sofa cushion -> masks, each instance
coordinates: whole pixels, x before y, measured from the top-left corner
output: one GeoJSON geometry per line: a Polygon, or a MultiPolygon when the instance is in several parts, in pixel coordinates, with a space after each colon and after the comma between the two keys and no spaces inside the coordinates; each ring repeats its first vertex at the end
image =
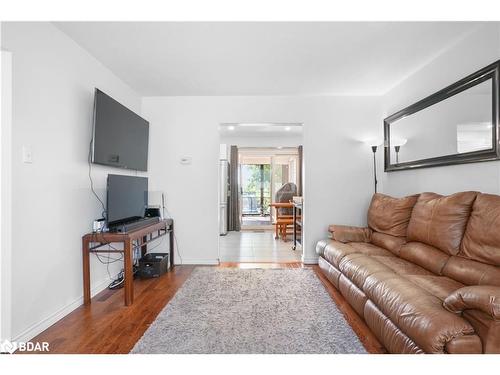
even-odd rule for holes
{"type": "Polygon", "coordinates": [[[459,336],[473,333],[474,329],[465,319],[446,310],[442,305],[442,300],[415,284],[404,276],[394,274],[390,275],[386,273],[373,273],[366,278],[363,288],[363,291],[386,316],[415,343],[427,353],[444,353],[446,344],[454,338],[459,336]]]}
{"type": "Polygon", "coordinates": [[[455,194],[448,196],[443,196],[433,193],[425,193],[421,194],[413,209],[410,221],[408,227],[408,241],[414,241],[421,242],[435,247],[451,255],[455,255],[459,253],[461,243],[470,214],[472,206],[477,194],[476,192],[464,192],[455,194]]]}
{"type": "Polygon", "coordinates": [[[361,253],[348,244],[346,244],[333,240],[325,246],[322,254],[321,255],[334,266],[338,267],[340,262],[344,256],[351,254],[356,254],[361,253]]]}
{"type": "Polygon", "coordinates": [[[432,273],[425,269],[404,259],[392,256],[393,257],[381,256],[373,256],[373,258],[392,269],[396,273],[402,275],[432,275],[432,273]]]}
{"type": "Polygon", "coordinates": [[[323,258],[319,257],[318,261],[318,265],[322,271],[323,273],[332,284],[338,289],[339,287],[339,279],[341,274],[340,271],[323,258]]]}
{"type": "Polygon", "coordinates": [[[406,278],[415,284],[441,300],[445,299],[453,292],[458,289],[462,288],[464,285],[450,278],[444,276],[424,275],[410,275],[406,278]]]}
{"type": "Polygon", "coordinates": [[[496,267],[491,265],[478,262],[458,256],[451,256],[442,271],[442,274],[460,282],[466,285],[491,285],[500,286],[500,267],[496,267]]]}
{"type": "Polygon", "coordinates": [[[365,303],[366,303],[367,299],[366,295],[358,288],[346,277],[342,274],[339,279],[339,283],[338,288],[341,293],[346,299],[349,303],[360,316],[363,317],[365,303]]]}
{"type": "Polygon", "coordinates": [[[368,224],[371,229],[378,232],[398,237],[405,237],[412,210],[417,200],[418,195],[415,195],[402,198],[395,198],[379,193],[373,195],[368,212],[368,224]]]}
{"type": "Polygon", "coordinates": [[[351,254],[343,257],[339,264],[339,270],[355,284],[359,288],[363,290],[364,283],[367,277],[376,273],[386,274],[390,276],[396,275],[394,271],[390,268],[372,257],[358,253],[359,254],[351,254]]]}
{"type": "Polygon", "coordinates": [[[365,303],[364,312],[364,319],[372,331],[383,344],[389,353],[410,354],[422,354],[425,352],[421,349],[397,327],[369,300],[365,303]]]}
{"type": "Polygon", "coordinates": [[[478,194],[478,195],[472,207],[471,215],[467,225],[463,240],[460,249],[460,255],[467,258],[486,263],[499,266],[500,264],[500,196],[487,194],[478,194]]]}
{"type": "Polygon", "coordinates": [[[450,256],[432,246],[430,246],[420,242],[409,242],[401,247],[399,255],[400,257],[418,265],[428,270],[437,275],[440,275],[444,267],[450,256]]]}
{"type": "Polygon", "coordinates": [[[389,251],[381,247],[368,243],[356,243],[352,242],[354,243],[349,243],[349,245],[360,253],[367,255],[374,256],[381,256],[394,257],[394,255],[389,251]]]}
{"type": "Polygon", "coordinates": [[[325,241],[324,245],[317,246],[317,250],[318,254],[330,262],[334,266],[338,267],[341,260],[344,256],[351,254],[368,254],[377,255],[394,256],[389,251],[367,243],[348,243],[348,244],[333,240],[325,241]]]}
{"type": "Polygon", "coordinates": [[[398,255],[402,245],[406,243],[406,239],[403,237],[398,237],[378,232],[373,232],[371,238],[371,243],[375,245],[388,250],[392,252],[393,254],[398,255]]]}

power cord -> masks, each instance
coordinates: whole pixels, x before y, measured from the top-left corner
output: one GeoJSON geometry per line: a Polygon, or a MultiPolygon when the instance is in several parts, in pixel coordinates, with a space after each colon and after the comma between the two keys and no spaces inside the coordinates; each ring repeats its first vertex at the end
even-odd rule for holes
{"type": "Polygon", "coordinates": [[[107,213],[105,205],[103,201],[96,192],[94,188],[94,183],[92,177],[92,151],[93,141],[93,137],[91,134],[91,140],[89,145],[88,160],[88,175],[90,182],[90,188],[93,194],[98,201],[101,205],[102,209],[101,215],[103,219],[107,219],[106,218],[107,213]]]}
{"type": "MultiPolygon", "coordinates": [[[[108,276],[112,283],[118,279],[121,272],[120,271],[116,279],[113,278],[109,270],[109,265],[117,262],[123,260],[123,255],[122,253],[118,259],[109,255],[110,254],[101,255],[97,253],[92,253],[95,255],[99,262],[106,265],[106,269],[108,276]],[[101,259],[106,257],[106,260],[101,259]]],[[[98,235],[104,233],[101,229],[100,231],[94,232],[93,235],[94,242],[99,242],[102,244],[98,247],[107,246],[113,250],[120,251],[114,247],[110,242],[104,241],[104,237],[100,242],[98,236],[98,235]]]]}
{"type": "Polygon", "coordinates": [[[177,254],[179,257],[182,265],[183,263],[182,257],[180,251],[180,250],[175,232],[174,233],[174,237],[175,245],[177,252],[177,254]]]}
{"type": "MultiPolygon", "coordinates": [[[[181,264],[183,264],[183,260],[181,255],[180,248],[178,244],[177,236],[175,234],[175,230],[174,233],[175,249],[171,249],[175,252],[176,250],[177,255],[178,255],[181,262],[181,264]]],[[[172,217],[172,216],[165,205],[164,206],[164,202],[162,202],[162,208],[167,214],[171,219],[172,217]]]]}
{"type": "MultiPolygon", "coordinates": [[[[95,190],[92,175],[92,149],[94,140],[93,138],[93,134],[91,134],[91,139],[89,145],[88,160],[88,175],[90,183],[90,188],[94,196],[100,204],[102,208],[101,215],[102,219],[106,220],[107,215],[107,211],[104,203],[95,190]]],[[[106,265],[106,269],[109,279],[112,280],[112,284],[119,279],[119,275],[123,272],[121,270],[116,279],[113,279],[109,270],[109,265],[117,262],[123,260],[123,254],[118,258],[111,257],[109,254],[102,256],[97,253],[94,253],[99,262],[106,265]],[[106,260],[101,259],[106,257],[106,260]]],[[[102,234],[103,229],[99,230],[101,231],[94,232],[95,242],[101,242],[102,246],[107,246],[114,250],[118,250],[107,241],[98,241],[98,234],[102,234]]]]}

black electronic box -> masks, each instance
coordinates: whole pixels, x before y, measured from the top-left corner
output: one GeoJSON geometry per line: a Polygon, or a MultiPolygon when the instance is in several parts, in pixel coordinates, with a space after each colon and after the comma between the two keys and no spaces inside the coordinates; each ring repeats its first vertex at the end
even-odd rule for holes
{"type": "Polygon", "coordinates": [[[139,268],[138,273],[140,277],[145,278],[152,278],[159,277],[164,274],[168,271],[169,253],[148,253],[139,260],[139,268]]]}

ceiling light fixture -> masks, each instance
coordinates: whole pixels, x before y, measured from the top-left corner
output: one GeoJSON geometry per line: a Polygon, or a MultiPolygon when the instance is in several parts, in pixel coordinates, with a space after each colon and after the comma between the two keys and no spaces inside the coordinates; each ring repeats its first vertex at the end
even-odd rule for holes
{"type": "Polygon", "coordinates": [[[240,123],[239,126],[244,127],[265,127],[270,126],[270,124],[264,123],[240,123]]]}
{"type": "Polygon", "coordinates": [[[291,127],[289,126],[287,126],[283,129],[286,131],[290,131],[291,129],[291,127]]]}
{"type": "Polygon", "coordinates": [[[229,126],[228,125],[228,130],[232,131],[235,130],[235,126],[231,126],[233,125],[229,126]]]}

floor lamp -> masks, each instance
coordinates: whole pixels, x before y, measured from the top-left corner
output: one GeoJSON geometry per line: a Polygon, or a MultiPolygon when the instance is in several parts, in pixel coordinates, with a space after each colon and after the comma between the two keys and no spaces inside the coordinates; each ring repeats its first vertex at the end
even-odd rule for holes
{"type": "Polygon", "coordinates": [[[374,192],[377,193],[377,186],[378,182],[377,177],[376,155],[376,154],[378,147],[383,143],[379,141],[366,141],[365,143],[371,147],[373,155],[373,166],[374,174],[373,172],[374,180],[374,192]]]}

